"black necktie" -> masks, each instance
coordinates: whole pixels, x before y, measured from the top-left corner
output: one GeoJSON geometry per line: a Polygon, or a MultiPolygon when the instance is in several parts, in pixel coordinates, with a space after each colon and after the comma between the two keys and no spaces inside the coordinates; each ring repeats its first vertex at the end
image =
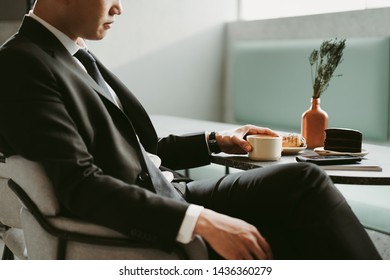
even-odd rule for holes
{"type": "Polygon", "coordinates": [[[175,199],[184,201],[183,197],[179,194],[179,193],[173,186],[165,177],[162,173],[154,164],[149,157],[147,153],[143,147],[141,143],[140,145],[145,162],[149,172],[150,178],[155,189],[157,194],[167,197],[173,198],[175,199]]]}
{"type": "Polygon", "coordinates": [[[89,74],[103,90],[105,95],[109,100],[115,104],[116,104],[106,84],[106,83],[97,66],[96,61],[92,55],[87,51],[83,49],[79,49],[74,55],[84,66],[89,74]]]}

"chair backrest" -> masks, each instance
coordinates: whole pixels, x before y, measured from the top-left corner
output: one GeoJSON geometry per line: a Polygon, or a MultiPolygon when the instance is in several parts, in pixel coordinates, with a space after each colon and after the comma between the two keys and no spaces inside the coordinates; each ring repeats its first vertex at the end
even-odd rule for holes
{"type": "MultiPolygon", "coordinates": [[[[6,180],[11,179],[20,186],[35,203],[42,214],[46,216],[56,216],[60,211],[60,206],[54,192],[54,187],[40,164],[26,159],[18,155],[14,155],[5,159],[5,163],[1,163],[0,174],[1,177],[6,180]]],[[[5,187],[7,193],[12,191],[5,187]]]]}
{"type": "Polygon", "coordinates": [[[12,192],[8,186],[8,182],[9,178],[3,176],[3,164],[0,164],[0,222],[7,227],[16,228],[21,228],[20,217],[20,212],[22,205],[15,194],[12,192]]]}
{"type": "Polygon", "coordinates": [[[60,206],[54,192],[54,188],[41,165],[19,156],[11,156],[0,164],[0,176],[9,186],[6,191],[17,193],[18,200],[18,206],[14,207],[21,216],[17,218],[23,230],[25,242],[29,259],[179,259],[183,258],[198,259],[207,259],[207,249],[202,238],[197,238],[186,246],[177,245],[172,251],[168,252],[160,248],[159,244],[152,244],[123,234],[102,226],[78,219],[60,216],[60,206]]]}

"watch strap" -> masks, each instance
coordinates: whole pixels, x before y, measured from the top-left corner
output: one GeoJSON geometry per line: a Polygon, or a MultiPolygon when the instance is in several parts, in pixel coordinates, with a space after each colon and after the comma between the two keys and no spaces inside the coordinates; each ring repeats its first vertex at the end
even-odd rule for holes
{"type": "Polygon", "coordinates": [[[216,132],[212,132],[209,134],[208,141],[208,146],[209,148],[211,153],[220,153],[221,151],[221,150],[217,142],[216,137],[216,132]]]}

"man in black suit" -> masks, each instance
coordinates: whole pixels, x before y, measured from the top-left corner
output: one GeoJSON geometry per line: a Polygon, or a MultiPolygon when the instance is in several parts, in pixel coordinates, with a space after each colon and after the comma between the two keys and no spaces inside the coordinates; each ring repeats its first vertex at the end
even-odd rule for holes
{"type": "Polygon", "coordinates": [[[188,243],[194,235],[202,236],[215,256],[231,259],[260,259],[285,258],[322,259],[371,259],[380,258],[369,238],[341,195],[335,188],[328,177],[316,167],[306,164],[284,165],[225,176],[217,180],[193,181],[187,183],[170,170],[195,167],[210,163],[210,152],[246,153],[252,148],[245,140],[245,134],[277,134],[270,129],[248,125],[230,131],[174,136],[159,139],[146,112],[132,93],[94,57],[87,52],[84,39],[101,40],[112,26],[115,16],[122,13],[121,0],[38,0],[32,12],[25,17],[18,33],[0,49],[0,150],[6,155],[18,154],[42,164],[56,188],[56,194],[65,213],[104,225],[129,235],[143,236],[146,240],[153,240],[169,248],[175,242],[188,243]],[[93,67],[96,61],[99,70],[93,67]]]}

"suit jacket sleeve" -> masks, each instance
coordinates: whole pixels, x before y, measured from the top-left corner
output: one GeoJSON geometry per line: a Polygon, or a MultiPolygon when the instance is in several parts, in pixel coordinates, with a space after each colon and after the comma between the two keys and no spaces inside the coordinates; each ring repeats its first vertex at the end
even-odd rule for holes
{"type": "Polygon", "coordinates": [[[196,133],[179,136],[171,135],[167,137],[159,139],[157,152],[159,156],[162,160],[162,164],[167,167],[175,170],[180,169],[192,168],[202,166],[210,163],[210,156],[205,137],[205,132],[196,133]]]}

